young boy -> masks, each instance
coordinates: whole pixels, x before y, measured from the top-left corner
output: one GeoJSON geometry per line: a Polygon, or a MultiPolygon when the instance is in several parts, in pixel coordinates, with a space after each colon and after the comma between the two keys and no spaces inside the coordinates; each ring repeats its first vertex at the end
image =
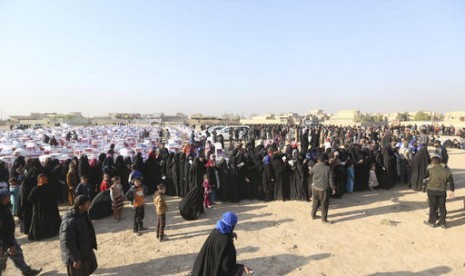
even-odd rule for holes
{"type": "Polygon", "coordinates": [[[92,194],[91,195],[92,189],[88,182],[88,178],[86,175],[82,175],[80,179],[81,181],[76,188],[75,192],[75,196],[84,195],[90,198],[91,198],[92,194]]]}
{"type": "Polygon", "coordinates": [[[131,172],[129,176],[128,182],[130,186],[130,187],[134,186],[134,180],[142,177],[142,173],[141,172],[137,170],[137,168],[136,164],[132,164],[131,167],[131,172]]]}
{"type": "Polygon", "coordinates": [[[166,189],[164,185],[160,183],[157,187],[157,192],[155,193],[154,200],[154,205],[156,209],[157,217],[157,233],[156,237],[162,242],[164,239],[164,230],[166,223],[166,213],[168,209],[165,199],[165,193],[166,189]]]}
{"type": "Polygon", "coordinates": [[[9,179],[10,187],[9,189],[11,194],[11,199],[10,197],[12,208],[12,212],[13,216],[18,216],[19,203],[20,197],[20,188],[21,188],[17,179],[18,178],[13,177],[9,179]]]}
{"type": "Polygon", "coordinates": [[[138,178],[134,180],[134,186],[127,192],[126,196],[132,203],[135,212],[134,215],[134,226],[133,230],[135,234],[136,232],[138,237],[142,235],[141,231],[143,230],[143,220],[145,212],[144,203],[144,191],[141,180],[142,179],[138,178]]]}
{"type": "Polygon", "coordinates": [[[354,185],[354,179],[355,171],[353,161],[352,163],[349,159],[346,163],[347,167],[347,176],[346,189],[348,193],[353,193],[354,185]]]}

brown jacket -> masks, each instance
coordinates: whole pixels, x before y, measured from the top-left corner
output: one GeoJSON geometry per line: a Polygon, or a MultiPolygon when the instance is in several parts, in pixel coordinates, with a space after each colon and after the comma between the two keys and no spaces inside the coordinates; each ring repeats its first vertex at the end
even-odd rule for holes
{"type": "Polygon", "coordinates": [[[154,198],[154,203],[156,210],[157,215],[165,215],[168,209],[165,199],[165,196],[157,193],[154,198]]]}

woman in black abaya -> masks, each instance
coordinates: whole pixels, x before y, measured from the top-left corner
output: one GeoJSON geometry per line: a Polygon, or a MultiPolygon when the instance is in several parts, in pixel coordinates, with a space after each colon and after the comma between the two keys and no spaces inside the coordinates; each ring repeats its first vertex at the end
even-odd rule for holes
{"type": "Polygon", "coordinates": [[[382,152],[383,155],[384,167],[386,171],[383,186],[379,187],[385,189],[389,189],[393,187],[395,185],[397,173],[396,166],[396,157],[395,157],[391,148],[390,145],[386,145],[388,146],[385,146],[382,152]]]}
{"type": "Polygon", "coordinates": [[[57,199],[52,188],[48,183],[47,177],[43,174],[38,176],[37,183],[39,184],[33,188],[29,194],[28,199],[32,203],[33,209],[31,223],[28,235],[28,240],[43,240],[58,235],[61,219],[58,208],[57,199]]]}
{"type": "Polygon", "coordinates": [[[239,185],[240,180],[239,175],[239,170],[236,157],[238,153],[237,150],[234,150],[229,160],[229,169],[230,167],[229,176],[230,174],[228,185],[228,191],[229,201],[235,203],[239,202],[241,198],[240,196],[239,185]]]}
{"type": "Polygon", "coordinates": [[[220,158],[218,165],[217,163],[219,182],[219,187],[217,195],[218,200],[224,202],[228,202],[229,200],[229,193],[228,195],[229,189],[229,181],[230,177],[229,172],[229,168],[227,162],[224,158],[220,158]]]}
{"type": "Polygon", "coordinates": [[[275,174],[274,189],[274,199],[277,200],[284,200],[284,187],[288,182],[285,178],[287,177],[286,170],[286,164],[283,160],[284,155],[278,152],[277,152],[273,154],[271,163],[273,170],[275,174]]]}
{"type": "Polygon", "coordinates": [[[204,213],[204,208],[203,204],[204,192],[202,186],[194,186],[181,201],[179,204],[179,208],[180,214],[185,220],[197,220],[200,214],[204,213]]]}
{"type": "Polygon", "coordinates": [[[28,234],[30,229],[32,219],[33,207],[32,203],[29,199],[29,196],[32,190],[37,184],[37,177],[43,170],[41,165],[39,159],[30,159],[27,165],[27,171],[20,190],[20,202],[18,216],[21,221],[21,230],[24,234],[28,234]]]}
{"type": "Polygon", "coordinates": [[[412,173],[410,181],[411,189],[415,191],[421,191],[423,186],[423,182],[427,174],[427,169],[430,162],[430,156],[426,148],[424,146],[420,148],[420,149],[415,155],[412,159],[412,167],[411,171],[412,173]]]}
{"type": "Polygon", "coordinates": [[[85,176],[89,177],[90,173],[90,166],[89,161],[87,155],[83,154],[83,156],[82,154],[79,160],[78,169],[79,178],[80,177],[85,176]]]}
{"type": "Polygon", "coordinates": [[[212,275],[219,276],[240,276],[244,274],[252,276],[253,272],[249,267],[241,264],[237,264],[236,255],[236,251],[233,240],[237,239],[237,235],[233,232],[238,220],[237,216],[231,212],[226,212],[217,223],[215,228],[211,233],[203,245],[195,261],[191,276],[208,276],[212,275]]]}

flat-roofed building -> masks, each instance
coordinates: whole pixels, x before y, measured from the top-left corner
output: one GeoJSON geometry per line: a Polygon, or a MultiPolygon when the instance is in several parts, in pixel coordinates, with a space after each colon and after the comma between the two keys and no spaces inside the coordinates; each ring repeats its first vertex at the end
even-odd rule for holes
{"type": "Polygon", "coordinates": [[[446,112],[444,115],[444,125],[451,125],[457,127],[465,127],[465,111],[455,111],[451,112],[446,112]]]}
{"type": "Polygon", "coordinates": [[[328,120],[323,123],[326,125],[341,125],[345,126],[354,125],[356,124],[357,118],[359,118],[361,114],[359,110],[341,110],[332,115],[328,120]]]}
{"type": "Polygon", "coordinates": [[[279,124],[286,125],[301,124],[301,116],[295,113],[285,113],[283,114],[279,114],[277,115],[273,114],[269,114],[253,116],[249,119],[242,119],[241,118],[240,123],[246,125],[258,125],[262,124],[266,125],[273,124],[279,124]]]}

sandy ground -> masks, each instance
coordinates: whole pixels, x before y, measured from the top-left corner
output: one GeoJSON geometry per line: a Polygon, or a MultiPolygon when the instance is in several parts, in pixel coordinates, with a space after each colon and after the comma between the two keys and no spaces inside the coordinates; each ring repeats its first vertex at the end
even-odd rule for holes
{"type": "MultiPolygon", "coordinates": [[[[236,228],[239,238],[236,242],[238,261],[252,267],[258,275],[465,275],[465,240],[463,236],[465,225],[464,195],[465,169],[465,151],[450,150],[450,165],[453,170],[457,186],[456,199],[447,201],[449,229],[431,228],[422,223],[427,217],[426,193],[413,192],[404,187],[398,187],[389,191],[355,193],[331,201],[330,218],[334,223],[328,226],[310,219],[310,202],[271,202],[245,201],[238,204],[220,204],[199,220],[190,222],[182,220],[177,211],[178,199],[169,197],[166,234],[169,240],[161,243],[155,239],[156,218],[151,198],[147,198],[145,225],[150,229],[138,238],[132,232],[132,211],[129,205],[125,208],[122,221],[118,223],[111,218],[94,221],[99,248],[97,255],[99,267],[95,275],[186,275],[190,270],[198,251],[219,217],[226,211],[232,211],[238,214],[239,222],[236,228]]],[[[66,271],[61,261],[58,238],[30,243],[24,236],[17,233],[18,240],[22,245],[26,259],[33,267],[44,267],[43,275],[64,275],[66,271]]],[[[21,275],[9,260],[6,275],[21,275]]]]}

